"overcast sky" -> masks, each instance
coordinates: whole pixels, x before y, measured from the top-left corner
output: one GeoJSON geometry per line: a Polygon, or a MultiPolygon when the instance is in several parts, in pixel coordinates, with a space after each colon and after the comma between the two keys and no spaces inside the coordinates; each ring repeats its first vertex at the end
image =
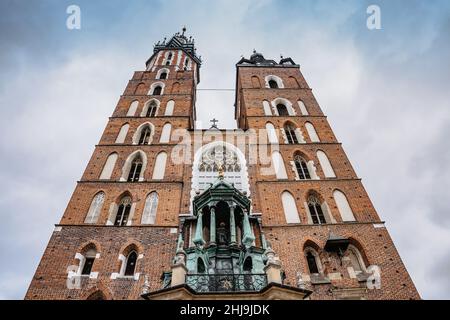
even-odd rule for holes
{"type": "MultiPolygon", "coordinates": [[[[303,73],[368,192],[380,216],[384,220],[422,298],[450,298],[450,90],[450,1],[380,0],[331,1],[209,0],[183,1],[79,1],[23,1],[1,0],[0,5],[0,181],[0,256],[0,298],[22,299],[49,239],[54,224],[58,222],[120,96],[135,70],[143,70],[146,59],[151,55],[154,43],[179,31],[184,24],[196,40],[198,52],[203,58],[200,88],[235,88],[235,64],[242,55],[249,57],[254,49],[275,60],[282,54],[300,64],[303,73]],[[366,26],[367,8],[372,3],[381,7],[382,30],[369,30],[366,26]],[[81,7],[81,30],[66,29],[66,9],[71,3],[81,7]]],[[[199,91],[197,105],[198,117],[207,127],[209,118],[216,117],[221,128],[234,128],[233,92],[199,91]]]]}

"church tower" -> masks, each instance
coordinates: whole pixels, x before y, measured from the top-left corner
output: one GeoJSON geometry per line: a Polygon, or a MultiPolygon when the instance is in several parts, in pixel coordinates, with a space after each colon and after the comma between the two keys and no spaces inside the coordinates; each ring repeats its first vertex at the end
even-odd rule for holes
{"type": "Polygon", "coordinates": [[[175,130],[190,130],[194,129],[195,115],[196,86],[199,82],[201,61],[196,52],[193,38],[186,36],[184,27],[182,33],[177,33],[171,38],[155,44],[153,53],[146,63],[146,70],[134,73],[109,120],[81,179],[78,183],[61,220],[56,226],[26,295],[26,299],[139,299],[145,282],[149,291],[161,288],[162,271],[169,270],[176,247],[178,232],[178,222],[184,185],[185,173],[184,164],[174,164],[169,157],[176,143],[169,139],[175,130]]]}
{"type": "Polygon", "coordinates": [[[264,58],[262,54],[254,52],[249,59],[243,58],[236,64],[236,86],[234,111],[238,130],[220,129],[215,123],[207,130],[196,129],[196,87],[200,80],[201,57],[197,54],[192,37],[187,37],[185,28],[168,40],[157,43],[144,71],[135,72],[111,117],[61,220],[56,226],[26,295],[26,299],[308,299],[416,299],[420,298],[388,233],[314,97],[297,64],[290,58],[283,58],[278,62],[264,58]]]}

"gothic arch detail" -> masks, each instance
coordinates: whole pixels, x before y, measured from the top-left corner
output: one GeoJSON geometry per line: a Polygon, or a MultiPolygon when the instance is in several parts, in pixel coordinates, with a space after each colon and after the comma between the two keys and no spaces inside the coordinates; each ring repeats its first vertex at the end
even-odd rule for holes
{"type": "Polygon", "coordinates": [[[147,157],[145,153],[141,150],[136,150],[136,151],[129,155],[125,162],[125,163],[122,169],[122,174],[120,180],[121,181],[127,181],[132,165],[133,160],[139,155],[142,161],[142,168],[140,171],[139,177],[138,181],[143,181],[144,179],[144,175],[147,165],[147,157]]]}
{"type": "Polygon", "coordinates": [[[224,171],[224,179],[228,182],[233,184],[236,189],[248,195],[250,194],[248,173],[247,168],[247,162],[244,155],[240,149],[230,143],[222,141],[217,141],[208,144],[199,149],[196,153],[194,157],[192,177],[191,198],[191,204],[196,192],[205,190],[214,182],[218,179],[219,167],[219,163],[221,164],[224,171]]]}

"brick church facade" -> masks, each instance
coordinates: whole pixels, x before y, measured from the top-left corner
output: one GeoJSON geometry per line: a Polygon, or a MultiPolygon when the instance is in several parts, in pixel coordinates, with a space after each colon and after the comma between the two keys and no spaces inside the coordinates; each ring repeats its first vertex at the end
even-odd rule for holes
{"type": "Polygon", "coordinates": [[[238,130],[220,130],[215,124],[208,130],[195,129],[196,111],[196,88],[200,80],[201,59],[197,54],[193,39],[183,32],[157,43],[144,71],[135,72],[119,101],[60,221],[56,226],[24,299],[373,299],[421,299],[385,227],[304,78],[298,65],[290,58],[273,61],[256,52],[236,64],[235,114],[238,130]]]}

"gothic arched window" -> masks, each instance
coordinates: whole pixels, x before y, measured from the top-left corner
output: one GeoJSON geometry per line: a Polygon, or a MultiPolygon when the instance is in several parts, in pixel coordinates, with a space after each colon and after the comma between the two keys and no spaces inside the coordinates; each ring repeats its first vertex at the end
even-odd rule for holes
{"type": "Polygon", "coordinates": [[[118,154],[114,152],[115,153],[110,154],[107,159],[100,175],[100,178],[98,179],[110,179],[113,172],[114,167],[118,157],[118,154]]]}
{"type": "Polygon", "coordinates": [[[139,180],[140,174],[143,166],[143,162],[141,156],[139,155],[137,155],[132,162],[128,177],[127,181],[130,182],[135,182],[139,180]]]}
{"type": "Polygon", "coordinates": [[[88,212],[84,222],[87,223],[96,223],[100,215],[100,214],[103,204],[105,196],[105,193],[101,191],[96,194],[92,201],[88,212]]]}
{"type": "Polygon", "coordinates": [[[351,265],[353,268],[356,274],[363,273],[366,269],[366,267],[363,259],[360,252],[359,251],[355,246],[351,245],[349,245],[348,250],[348,256],[350,260],[351,265]]]}
{"type": "Polygon", "coordinates": [[[222,168],[226,180],[234,185],[238,190],[242,190],[243,186],[242,185],[243,179],[241,175],[242,167],[237,154],[231,150],[221,145],[210,149],[203,153],[198,168],[199,173],[198,177],[199,182],[198,186],[199,190],[205,190],[217,179],[219,170],[219,163],[221,163],[222,168]]]}
{"type": "Polygon", "coordinates": [[[269,81],[268,83],[270,88],[279,88],[278,83],[274,80],[269,80],[269,81]]]}
{"type": "Polygon", "coordinates": [[[284,127],[284,128],[288,143],[291,144],[298,144],[299,142],[296,133],[296,128],[291,124],[286,124],[284,127]]]}
{"type": "Polygon", "coordinates": [[[311,274],[317,274],[321,273],[322,267],[319,255],[316,250],[311,247],[308,247],[304,250],[309,272],[311,274]]]}
{"type": "MultiPolygon", "coordinates": [[[[146,115],[146,117],[154,117],[156,116],[157,106],[156,102],[152,101],[148,107],[146,115]]],[[[156,87],[155,90],[156,92],[156,87]]]]}
{"type": "Polygon", "coordinates": [[[138,257],[136,251],[133,251],[129,253],[129,254],[126,261],[126,265],[124,275],[127,276],[133,276],[135,272],[137,257],[138,257]]]}
{"type": "Polygon", "coordinates": [[[312,220],[314,224],[322,224],[326,223],[325,217],[322,210],[321,205],[317,197],[313,195],[310,195],[308,199],[308,206],[311,216],[312,220]]]}
{"type": "Polygon", "coordinates": [[[154,180],[160,180],[164,179],[166,165],[167,157],[167,153],[165,152],[160,152],[157,156],[155,162],[152,178],[154,180]]]}
{"type": "Polygon", "coordinates": [[[299,179],[303,180],[307,179],[311,179],[309,171],[307,165],[306,161],[299,155],[295,155],[294,160],[296,170],[298,174],[299,179]]]}
{"type": "Polygon", "coordinates": [[[131,210],[131,198],[128,196],[126,196],[121,199],[115,221],[114,225],[117,226],[124,226],[127,224],[129,215],[131,210]]]}
{"type": "Polygon", "coordinates": [[[319,150],[316,153],[318,159],[323,171],[326,178],[335,178],[336,176],[332,166],[331,165],[330,161],[326,154],[323,151],[319,150]]]}
{"type": "Polygon", "coordinates": [[[173,56],[172,52],[170,52],[167,57],[166,63],[164,64],[169,65],[171,64],[171,62],[173,56]]]}
{"type": "Polygon", "coordinates": [[[156,220],[157,209],[158,205],[158,200],[159,198],[157,193],[155,192],[151,192],[147,197],[145,203],[145,205],[141,221],[141,224],[154,224],[156,220]]]}
{"type": "Polygon", "coordinates": [[[277,108],[278,115],[281,116],[289,116],[289,113],[287,107],[283,104],[279,103],[281,104],[277,104],[276,108],[277,108]]]}
{"type": "Polygon", "coordinates": [[[95,260],[96,255],[96,251],[95,249],[91,249],[87,251],[84,256],[85,258],[82,268],[81,274],[84,275],[89,275],[91,272],[93,264],[95,260]]]}
{"type": "Polygon", "coordinates": [[[147,125],[141,132],[140,137],[138,143],[140,145],[147,144],[149,143],[149,139],[151,135],[151,130],[147,125]]]}
{"type": "Polygon", "coordinates": [[[160,86],[156,86],[153,91],[153,95],[161,95],[162,89],[162,87],[160,86]]]}
{"type": "Polygon", "coordinates": [[[200,258],[198,258],[197,261],[197,273],[201,274],[206,272],[206,268],[204,263],[202,259],[200,258]]]}
{"type": "Polygon", "coordinates": [[[167,78],[167,74],[168,73],[164,72],[162,74],[161,72],[159,79],[163,80],[167,78]]]}
{"type": "Polygon", "coordinates": [[[126,116],[132,116],[130,117],[134,116],[139,104],[139,101],[135,100],[136,101],[133,101],[130,105],[128,110],[126,116]]]}
{"type": "Polygon", "coordinates": [[[286,191],[285,190],[282,194],[281,199],[282,201],[282,205],[287,223],[300,223],[300,218],[298,212],[297,206],[294,198],[290,192],[286,191]]]}

